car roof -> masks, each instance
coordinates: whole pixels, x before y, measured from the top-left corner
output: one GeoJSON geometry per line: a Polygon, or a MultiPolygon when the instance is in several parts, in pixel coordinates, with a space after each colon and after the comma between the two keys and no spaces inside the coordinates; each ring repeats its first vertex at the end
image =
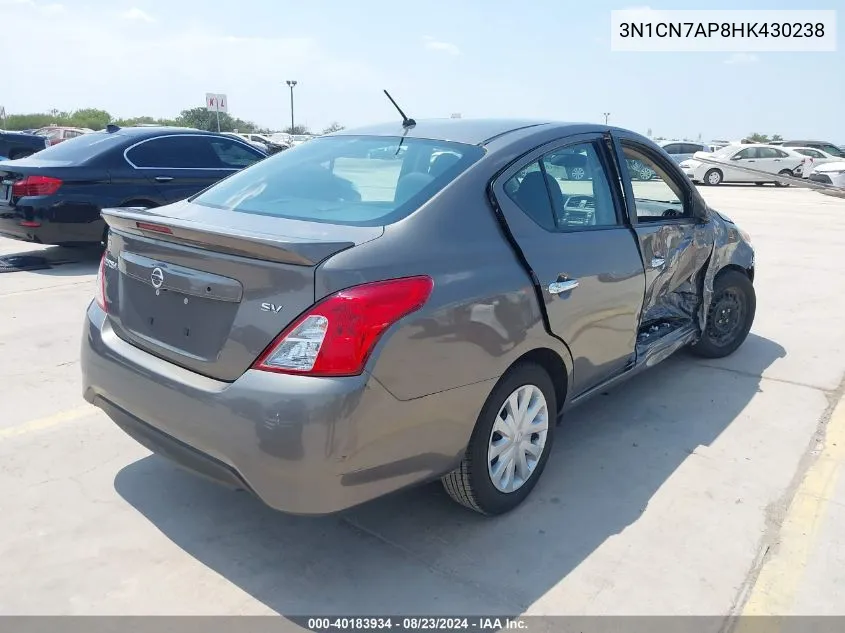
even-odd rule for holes
{"type": "Polygon", "coordinates": [[[119,135],[127,140],[137,141],[160,136],[177,135],[196,135],[219,136],[227,136],[238,137],[236,133],[219,132],[221,133],[199,130],[194,128],[170,126],[140,126],[138,127],[119,127],[111,131],[106,129],[95,132],[93,134],[119,135]]]}
{"type": "Polygon", "coordinates": [[[435,119],[417,120],[413,127],[406,129],[402,127],[401,121],[339,131],[326,136],[360,135],[373,136],[404,136],[408,138],[414,138],[449,141],[471,145],[483,145],[493,139],[514,131],[542,125],[548,125],[555,122],[543,120],[499,119],[453,119],[435,119]]]}
{"type": "Polygon", "coordinates": [[[789,141],[784,141],[784,145],[788,144],[792,146],[796,144],[813,144],[821,144],[826,145],[837,146],[833,143],[828,141],[812,140],[787,140],[789,141]]]}

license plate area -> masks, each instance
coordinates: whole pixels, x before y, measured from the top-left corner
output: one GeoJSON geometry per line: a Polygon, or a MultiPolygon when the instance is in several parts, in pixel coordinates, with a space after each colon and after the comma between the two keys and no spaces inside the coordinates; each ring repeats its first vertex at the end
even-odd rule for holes
{"type": "Polygon", "coordinates": [[[121,324],[127,332],[148,342],[205,361],[216,360],[228,336],[238,308],[237,303],[206,298],[166,289],[155,289],[151,285],[129,275],[121,274],[121,290],[119,300],[119,312],[121,324]]]}

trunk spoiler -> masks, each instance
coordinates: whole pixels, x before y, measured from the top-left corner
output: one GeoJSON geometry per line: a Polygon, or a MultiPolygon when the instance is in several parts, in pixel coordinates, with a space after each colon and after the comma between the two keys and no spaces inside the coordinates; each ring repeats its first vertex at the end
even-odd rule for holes
{"type": "Polygon", "coordinates": [[[240,231],[236,228],[213,226],[198,222],[162,216],[138,207],[102,208],[102,217],[110,228],[120,233],[126,233],[173,243],[195,246],[208,250],[251,258],[312,267],[331,255],[356,245],[351,241],[324,241],[261,233],[240,231]]]}

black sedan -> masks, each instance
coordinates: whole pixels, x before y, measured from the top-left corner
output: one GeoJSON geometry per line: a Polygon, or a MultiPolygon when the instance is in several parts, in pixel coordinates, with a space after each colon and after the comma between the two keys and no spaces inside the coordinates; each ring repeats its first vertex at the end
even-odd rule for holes
{"type": "Polygon", "coordinates": [[[105,131],[86,134],[50,147],[28,158],[0,162],[0,235],[31,242],[65,245],[102,242],[106,233],[106,225],[100,214],[102,208],[125,206],[152,208],[187,198],[235,172],[266,157],[265,153],[243,141],[212,133],[188,129],[141,127],[128,129],[110,125],[105,131]]]}
{"type": "Polygon", "coordinates": [[[50,146],[50,140],[42,136],[17,132],[12,132],[0,131],[0,161],[5,160],[13,160],[27,157],[50,146]]]}

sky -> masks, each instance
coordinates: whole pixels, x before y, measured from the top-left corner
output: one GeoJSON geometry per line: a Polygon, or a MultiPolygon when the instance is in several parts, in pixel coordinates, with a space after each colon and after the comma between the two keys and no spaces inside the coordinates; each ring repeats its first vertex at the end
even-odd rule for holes
{"type": "Polygon", "coordinates": [[[0,0],[0,58],[4,60],[0,104],[10,113],[101,107],[117,117],[141,116],[172,117],[183,109],[203,105],[207,91],[227,94],[230,114],[276,130],[290,124],[290,94],[284,80],[295,80],[295,121],[318,131],[335,121],[350,127],[391,120],[398,116],[381,91],[387,88],[409,116],[419,119],[461,114],[464,118],[501,117],[601,122],[608,111],[610,124],[669,138],[737,139],[754,132],[845,143],[845,37],[839,27],[836,53],[634,53],[610,51],[610,10],[647,6],[653,9],[832,9],[842,1],[736,0],[680,1],[533,0],[517,3],[501,0],[427,0],[423,2],[364,0],[352,3],[339,0],[0,0]]]}

